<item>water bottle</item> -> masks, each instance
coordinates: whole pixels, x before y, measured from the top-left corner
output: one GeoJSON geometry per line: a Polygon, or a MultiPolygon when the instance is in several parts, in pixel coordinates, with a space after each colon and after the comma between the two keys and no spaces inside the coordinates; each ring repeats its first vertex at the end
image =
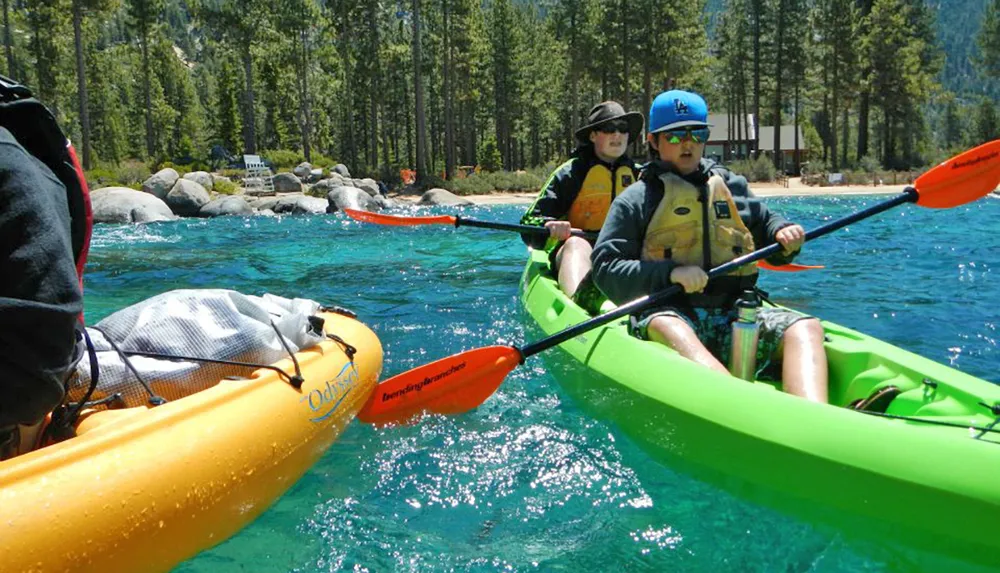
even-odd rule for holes
{"type": "Polygon", "coordinates": [[[759,334],[759,328],[756,320],[758,310],[761,304],[756,292],[752,290],[746,290],[736,303],[737,318],[732,325],[732,339],[729,369],[733,376],[750,381],[754,380],[756,369],[756,358],[759,334]]]}

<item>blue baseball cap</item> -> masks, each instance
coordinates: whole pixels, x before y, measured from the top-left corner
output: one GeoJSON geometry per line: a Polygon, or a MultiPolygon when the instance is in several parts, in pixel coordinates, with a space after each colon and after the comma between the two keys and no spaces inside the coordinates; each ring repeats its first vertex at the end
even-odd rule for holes
{"type": "Polygon", "coordinates": [[[711,127],[711,124],[707,123],[708,111],[707,104],[701,96],[695,93],[679,90],[671,90],[659,94],[651,104],[649,115],[649,133],[656,133],[661,131],[687,127],[711,127]]]}

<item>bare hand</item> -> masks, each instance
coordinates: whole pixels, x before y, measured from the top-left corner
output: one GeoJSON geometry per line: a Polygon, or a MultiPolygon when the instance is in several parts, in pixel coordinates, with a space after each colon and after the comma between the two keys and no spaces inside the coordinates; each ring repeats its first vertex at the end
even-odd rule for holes
{"type": "Polygon", "coordinates": [[[554,221],[547,221],[544,226],[549,230],[550,236],[560,241],[566,241],[571,235],[572,230],[573,230],[569,221],[556,220],[554,221]]]}
{"type": "Polygon", "coordinates": [[[683,287],[686,293],[694,293],[701,292],[707,285],[709,278],[707,273],[699,267],[695,266],[678,266],[671,271],[670,278],[671,282],[679,284],[683,287]]]}
{"type": "Polygon", "coordinates": [[[775,236],[775,240],[782,245],[785,254],[787,255],[800,250],[805,240],[805,236],[806,232],[802,226],[796,224],[780,229],[775,236]]]}

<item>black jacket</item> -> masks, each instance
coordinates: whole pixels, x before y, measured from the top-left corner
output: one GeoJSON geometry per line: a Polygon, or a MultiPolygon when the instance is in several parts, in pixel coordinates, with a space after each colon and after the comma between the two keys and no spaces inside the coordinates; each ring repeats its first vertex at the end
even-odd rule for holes
{"type": "Polygon", "coordinates": [[[75,364],[76,325],[83,308],[81,288],[75,267],[70,215],[65,187],[47,166],[26,151],[5,128],[0,128],[0,273],[0,429],[15,424],[33,423],[40,420],[60,402],[64,391],[63,381],[75,364]]]}
{"type": "MultiPolygon", "coordinates": [[[[543,226],[548,221],[566,219],[586,177],[592,167],[602,162],[595,154],[593,144],[589,143],[578,146],[570,156],[570,159],[554,170],[541,189],[537,198],[521,219],[521,224],[543,226]]],[[[621,165],[629,166],[638,178],[638,166],[626,153],[612,164],[603,163],[613,174],[621,165]]],[[[537,249],[544,248],[548,237],[544,235],[522,234],[522,239],[527,245],[537,249]]]]}

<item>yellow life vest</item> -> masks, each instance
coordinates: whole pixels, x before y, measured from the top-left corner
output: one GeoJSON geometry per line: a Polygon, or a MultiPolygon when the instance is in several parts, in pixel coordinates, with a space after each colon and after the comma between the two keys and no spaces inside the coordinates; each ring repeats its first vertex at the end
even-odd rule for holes
{"type": "Polygon", "coordinates": [[[632,168],[627,165],[621,165],[616,168],[613,175],[611,170],[605,165],[598,163],[591,167],[585,176],[579,192],[569,211],[568,219],[573,227],[586,231],[600,231],[609,210],[612,201],[617,194],[633,183],[634,175],[632,168]]]}
{"type": "MultiPolygon", "coordinates": [[[[697,187],[673,173],[663,173],[658,176],[663,184],[663,197],[652,216],[645,235],[641,256],[645,260],[659,260],[670,259],[681,265],[692,265],[702,267],[705,271],[755,250],[752,233],[742,221],[730,191],[722,178],[712,174],[707,183],[707,202],[698,201],[700,192],[697,187]],[[704,239],[709,240],[711,261],[704,261],[704,239]],[[707,225],[704,219],[707,213],[707,225]]],[[[757,274],[757,266],[745,265],[725,276],[749,277],[757,274]]]]}

